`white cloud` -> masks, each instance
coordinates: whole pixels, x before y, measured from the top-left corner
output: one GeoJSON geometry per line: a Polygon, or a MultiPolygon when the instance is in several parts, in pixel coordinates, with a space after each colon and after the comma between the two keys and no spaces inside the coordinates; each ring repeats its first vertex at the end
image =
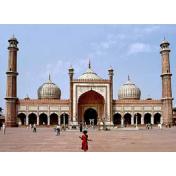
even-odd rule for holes
{"type": "Polygon", "coordinates": [[[44,68],[44,72],[42,72],[40,73],[45,73],[40,75],[40,76],[42,80],[47,80],[50,73],[51,75],[51,80],[56,80],[59,76],[59,78],[67,76],[66,73],[67,73],[70,66],[71,66],[71,64],[75,71],[75,76],[79,76],[80,75],[84,72],[85,72],[86,68],[88,68],[89,59],[91,60],[92,57],[87,57],[84,59],[75,59],[73,63],[73,60],[72,62],[68,60],[69,61],[64,61],[67,59],[57,60],[57,61],[52,63],[48,63],[44,68]]]}
{"type": "Polygon", "coordinates": [[[144,28],[144,32],[149,33],[155,32],[159,30],[160,28],[161,27],[157,25],[154,25],[144,28]]]}
{"type": "Polygon", "coordinates": [[[127,37],[123,34],[116,34],[118,35],[112,34],[108,34],[106,37],[106,39],[100,42],[95,42],[91,43],[91,46],[94,51],[95,54],[97,55],[101,55],[106,53],[108,49],[109,49],[115,46],[119,41],[120,40],[122,40],[126,38],[127,37]]]}
{"type": "Polygon", "coordinates": [[[44,68],[44,70],[45,71],[41,72],[45,74],[41,74],[41,78],[45,80],[47,80],[49,75],[50,73],[51,75],[51,81],[54,78],[61,77],[59,76],[63,74],[64,73],[65,75],[65,72],[69,67],[71,64],[71,63],[67,61],[63,61],[66,59],[61,60],[59,59],[55,62],[51,63],[51,62],[47,64],[44,68]]]}
{"type": "Polygon", "coordinates": [[[149,52],[153,49],[152,48],[149,44],[141,43],[133,43],[129,46],[128,53],[129,54],[133,54],[140,53],[149,52]]]}
{"type": "Polygon", "coordinates": [[[138,26],[136,26],[133,30],[134,33],[132,36],[133,37],[133,35],[136,37],[139,38],[143,37],[141,38],[144,38],[146,34],[147,35],[151,35],[153,33],[159,32],[159,31],[161,27],[162,26],[156,25],[146,25],[148,26],[143,26],[142,28],[138,26]]]}
{"type": "Polygon", "coordinates": [[[108,40],[118,41],[119,40],[123,40],[127,38],[127,35],[122,33],[114,34],[110,33],[112,34],[108,34],[107,37],[108,40]]]}

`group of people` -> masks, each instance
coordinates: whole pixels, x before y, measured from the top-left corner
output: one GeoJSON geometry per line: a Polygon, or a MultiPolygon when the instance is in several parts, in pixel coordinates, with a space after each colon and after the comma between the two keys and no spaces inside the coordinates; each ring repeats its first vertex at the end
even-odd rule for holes
{"type": "Polygon", "coordinates": [[[4,135],[6,131],[6,127],[5,123],[1,123],[0,126],[0,132],[2,127],[2,131],[4,135]]]}

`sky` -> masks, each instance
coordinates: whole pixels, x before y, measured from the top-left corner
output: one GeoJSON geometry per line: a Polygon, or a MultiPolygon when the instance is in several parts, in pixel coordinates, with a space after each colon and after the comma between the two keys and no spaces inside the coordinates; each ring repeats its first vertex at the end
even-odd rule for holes
{"type": "Polygon", "coordinates": [[[173,98],[176,94],[176,76],[175,72],[176,64],[176,25],[133,25],[113,25],[109,24],[103,25],[78,25],[74,24],[70,25],[48,25],[16,25],[4,25],[0,24],[0,63],[1,67],[0,72],[0,106],[5,107],[6,79],[6,75],[8,60],[8,39],[14,35],[19,40],[18,65],[18,74],[17,96],[21,99],[28,95],[31,98],[37,98],[37,90],[42,84],[48,80],[49,72],[51,75],[51,79],[61,90],[61,99],[69,99],[69,82],[68,69],[71,64],[75,71],[74,78],[77,78],[87,70],[89,59],[90,59],[93,70],[101,77],[108,80],[108,69],[111,65],[114,70],[114,99],[117,99],[118,91],[121,85],[127,81],[129,75],[132,82],[141,89],[141,99],[145,99],[149,97],[156,99],[161,99],[161,67],[160,44],[164,37],[170,42],[171,53],[170,54],[170,58],[172,77],[172,86],[173,98]]]}

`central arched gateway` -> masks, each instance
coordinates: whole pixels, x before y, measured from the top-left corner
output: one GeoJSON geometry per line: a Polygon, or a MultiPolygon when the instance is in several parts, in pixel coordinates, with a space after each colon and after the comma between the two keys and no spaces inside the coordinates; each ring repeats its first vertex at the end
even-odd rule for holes
{"type": "Polygon", "coordinates": [[[79,123],[83,123],[90,124],[90,119],[94,119],[94,124],[96,124],[100,121],[103,121],[105,116],[104,113],[104,101],[105,103],[103,96],[95,91],[91,90],[87,92],[86,92],[79,97],[78,104],[78,121],[79,123]]]}
{"type": "Polygon", "coordinates": [[[91,124],[92,125],[97,125],[97,119],[98,115],[96,110],[91,108],[88,108],[84,113],[84,121],[87,125],[91,124]]]}

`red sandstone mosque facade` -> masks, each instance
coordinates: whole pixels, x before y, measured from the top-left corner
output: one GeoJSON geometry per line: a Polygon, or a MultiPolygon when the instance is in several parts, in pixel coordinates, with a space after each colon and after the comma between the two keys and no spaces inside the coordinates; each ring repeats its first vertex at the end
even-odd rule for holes
{"type": "Polygon", "coordinates": [[[169,42],[165,40],[162,41],[160,45],[161,50],[160,51],[162,63],[162,71],[161,75],[162,83],[162,98],[157,100],[150,99],[142,100],[140,99],[141,93],[140,89],[131,81],[129,77],[127,82],[121,86],[118,92],[118,99],[113,99],[113,70],[111,67],[108,71],[109,79],[103,79],[96,74],[93,70],[90,63],[86,72],[76,79],[74,77],[74,70],[72,67],[68,69],[70,85],[69,99],[65,100],[60,99],[61,97],[61,91],[59,87],[51,81],[50,75],[48,81],[39,87],[38,92],[38,99],[31,99],[27,96],[24,100],[17,97],[17,78],[18,74],[17,69],[17,61],[18,43],[17,38],[13,37],[7,41],[10,43],[8,48],[9,52],[7,78],[6,99],[6,104],[5,121],[8,126],[26,125],[33,124],[50,126],[49,125],[63,124],[69,127],[78,125],[81,123],[88,124],[92,123],[95,125],[102,123],[108,126],[118,125],[122,127],[128,125],[140,124],[142,125],[150,123],[155,124],[161,123],[166,124],[173,122],[173,115],[171,81],[170,61],[169,55],[170,51],[169,46],[169,42]]]}

